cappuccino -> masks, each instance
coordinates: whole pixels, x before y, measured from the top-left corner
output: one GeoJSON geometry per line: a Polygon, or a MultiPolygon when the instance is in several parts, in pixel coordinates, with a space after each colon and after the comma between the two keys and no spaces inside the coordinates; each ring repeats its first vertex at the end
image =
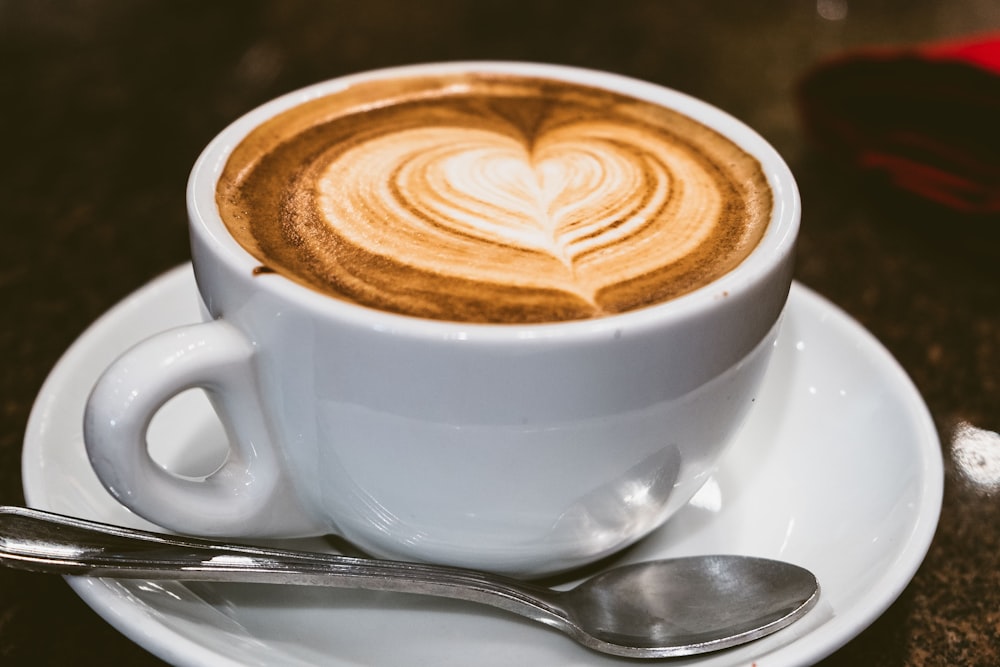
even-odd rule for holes
{"type": "Polygon", "coordinates": [[[297,106],[257,126],[233,151],[217,183],[216,200],[221,217],[236,240],[262,263],[260,273],[276,272],[327,295],[390,312],[442,320],[491,323],[553,322],[606,316],[658,304],[708,284],[737,266],[757,245],[772,215],[772,193],[759,162],[726,137],[677,111],[615,92],[551,79],[484,73],[373,79],[297,106]]]}

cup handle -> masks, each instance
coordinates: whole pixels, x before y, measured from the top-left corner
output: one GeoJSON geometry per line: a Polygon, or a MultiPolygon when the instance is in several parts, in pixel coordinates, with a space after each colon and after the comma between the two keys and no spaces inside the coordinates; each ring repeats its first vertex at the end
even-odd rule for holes
{"type": "Polygon", "coordinates": [[[141,516],[169,530],[206,536],[279,537],[313,535],[327,531],[304,513],[285,477],[284,467],[262,410],[253,364],[254,346],[240,331],[222,319],[164,331],[137,344],[113,362],[99,378],[88,399],[84,419],[84,440],[91,464],[102,484],[117,500],[141,516]],[[145,435],[154,415],[169,399],[188,389],[201,387],[210,396],[231,442],[227,458],[220,468],[203,479],[184,478],[166,471],[150,456],[145,435]]]}

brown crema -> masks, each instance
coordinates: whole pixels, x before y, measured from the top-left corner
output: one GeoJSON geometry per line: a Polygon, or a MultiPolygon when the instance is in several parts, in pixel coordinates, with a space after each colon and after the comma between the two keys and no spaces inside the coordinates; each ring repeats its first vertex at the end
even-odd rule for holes
{"type": "Polygon", "coordinates": [[[233,151],[217,184],[217,207],[232,236],[266,267],[325,294],[380,310],[433,319],[495,323],[551,322],[605,316],[654,305],[704,286],[740,264],[758,243],[771,217],[773,195],[758,161],[721,134],[676,111],[609,91],[551,79],[473,73],[367,81],[295,107],[257,126],[233,151]]]}

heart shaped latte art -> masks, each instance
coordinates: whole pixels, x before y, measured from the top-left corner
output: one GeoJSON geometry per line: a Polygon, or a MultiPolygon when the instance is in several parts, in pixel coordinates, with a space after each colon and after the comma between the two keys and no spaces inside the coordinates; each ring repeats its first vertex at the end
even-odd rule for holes
{"type": "Polygon", "coordinates": [[[686,255],[711,233],[721,207],[721,195],[707,170],[675,147],[650,145],[648,136],[632,137],[620,125],[592,123],[583,128],[568,126],[542,137],[529,151],[522,142],[505,134],[476,128],[422,127],[376,138],[340,154],[324,171],[318,183],[317,203],[326,223],[351,244],[435,274],[488,283],[561,290],[572,293],[599,309],[595,296],[604,288],[655,270],[686,255]]]}
{"type": "MultiPolygon", "coordinates": [[[[220,186],[220,210],[232,209],[230,229],[238,239],[247,227],[253,236],[244,243],[269,266],[336,296],[381,309],[424,317],[482,322],[536,322],[603,316],[657,303],[705,284],[740,262],[758,241],[770,215],[770,192],[756,160],[724,138],[686,116],[629,98],[572,86],[564,99],[553,99],[550,84],[497,83],[500,94],[452,94],[376,107],[308,125],[295,116],[288,124],[295,132],[263,156],[244,163],[232,158],[226,170],[236,174],[232,197],[220,186]]],[[[281,117],[261,132],[262,142],[281,135],[281,117]]]]}

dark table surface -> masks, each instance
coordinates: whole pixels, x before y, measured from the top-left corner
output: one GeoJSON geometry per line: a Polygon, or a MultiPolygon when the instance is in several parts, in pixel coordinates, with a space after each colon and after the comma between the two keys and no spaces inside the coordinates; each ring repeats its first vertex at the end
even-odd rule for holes
{"type": "MultiPolygon", "coordinates": [[[[796,278],[835,302],[875,334],[906,369],[923,395],[939,429],[945,462],[945,494],[940,526],[923,565],[900,598],[868,629],[821,664],[825,665],[1000,665],[1000,421],[1000,313],[998,221],[975,224],[921,206],[905,206],[829,163],[803,136],[792,95],[794,84],[819,58],[859,45],[907,43],[1000,28],[1000,5],[994,0],[807,0],[766,2],[577,1],[253,1],[245,2],[0,0],[0,146],[0,351],[0,504],[22,504],[20,457],[25,424],[39,387],[61,354],[94,318],[139,286],[188,258],[183,188],[193,160],[212,135],[244,111],[282,92],[343,73],[417,61],[482,58],[549,61],[606,69],[668,85],[708,100],[748,122],[779,148],[799,180],[805,209],[796,278]],[[957,434],[971,427],[983,430],[978,460],[957,457],[957,434]]],[[[159,662],[101,620],[59,578],[0,570],[0,664],[65,664],[91,654],[115,664],[151,665],[159,662]]]]}

